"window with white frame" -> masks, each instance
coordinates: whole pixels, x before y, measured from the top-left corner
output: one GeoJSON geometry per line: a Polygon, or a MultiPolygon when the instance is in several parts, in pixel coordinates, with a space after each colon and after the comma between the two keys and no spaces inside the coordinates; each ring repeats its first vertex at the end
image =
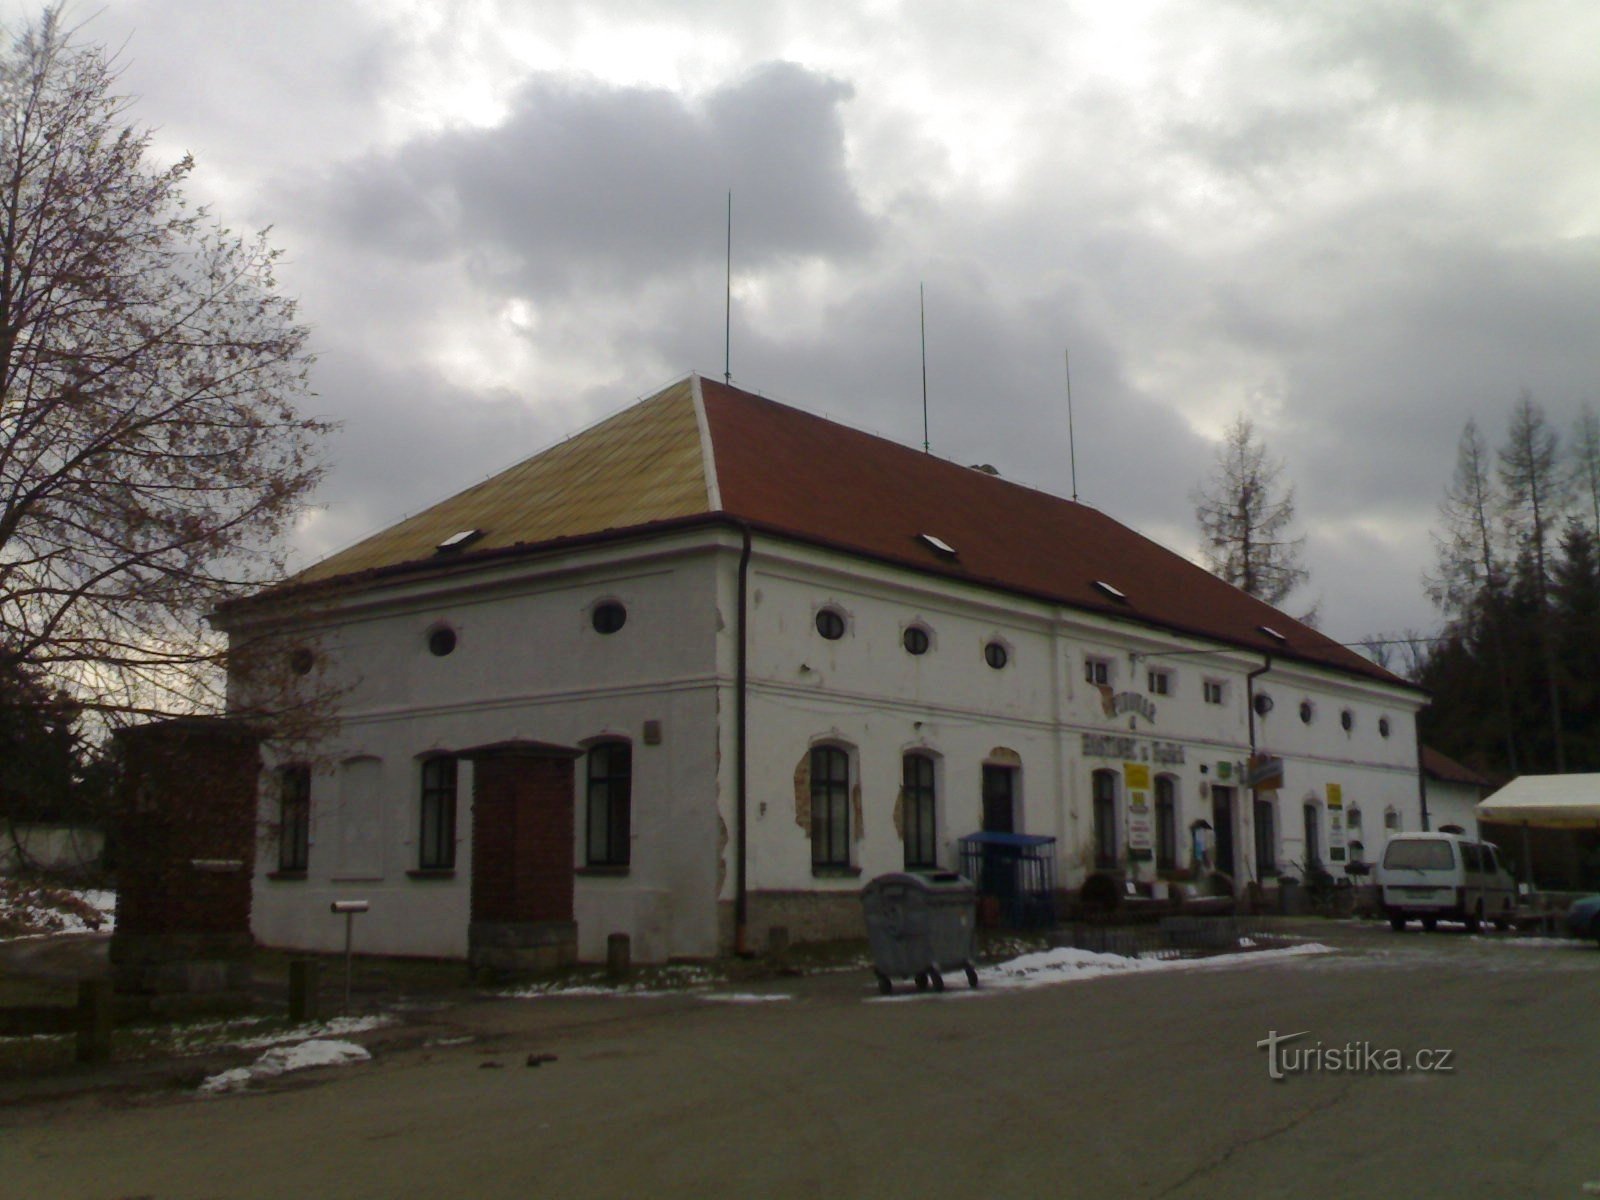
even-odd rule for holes
{"type": "Polygon", "coordinates": [[[1172,679],[1171,672],[1163,669],[1151,669],[1147,676],[1147,690],[1153,695],[1167,696],[1171,694],[1172,686],[1172,679]]]}
{"type": "Polygon", "coordinates": [[[1091,684],[1099,686],[1108,686],[1112,681],[1113,674],[1111,660],[1100,657],[1090,657],[1085,659],[1084,670],[1085,681],[1091,684]]]}
{"type": "Polygon", "coordinates": [[[1204,681],[1202,690],[1204,702],[1209,705],[1223,705],[1225,701],[1225,684],[1221,681],[1208,679],[1204,681]]]}

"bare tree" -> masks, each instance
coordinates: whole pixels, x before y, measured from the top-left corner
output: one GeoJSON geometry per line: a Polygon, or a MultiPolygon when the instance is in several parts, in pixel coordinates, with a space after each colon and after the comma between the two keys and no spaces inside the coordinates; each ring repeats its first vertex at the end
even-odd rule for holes
{"type": "Polygon", "coordinates": [[[1582,405],[1574,433],[1572,446],[1573,468],[1573,487],[1592,512],[1591,533],[1600,538],[1600,418],[1596,414],[1592,405],[1586,402],[1582,405]]]}
{"type": "Polygon", "coordinates": [[[1444,533],[1435,535],[1436,572],[1423,578],[1429,595],[1437,607],[1453,620],[1470,622],[1477,613],[1485,623],[1499,686],[1499,701],[1508,762],[1513,773],[1519,769],[1512,719],[1509,672],[1506,660],[1502,600],[1507,579],[1496,533],[1496,519],[1502,503],[1495,482],[1494,461],[1474,420],[1468,420],[1459,439],[1456,469],[1439,507],[1444,533]]]}
{"type": "Polygon", "coordinates": [[[1203,536],[1206,565],[1213,573],[1269,604],[1278,604],[1309,576],[1301,563],[1304,539],[1285,536],[1294,514],[1293,487],[1281,488],[1282,463],[1271,457],[1256,435],[1252,421],[1241,414],[1230,427],[1218,454],[1210,480],[1193,494],[1197,517],[1203,536]]]}
{"type": "Polygon", "coordinates": [[[1555,666],[1554,636],[1551,627],[1549,599],[1550,568],[1548,551],[1553,539],[1551,531],[1565,504],[1566,489],[1560,466],[1558,438],[1537,402],[1525,390],[1514,406],[1506,443],[1499,452],[1499,471],[1507,531],[1516,545],[1532,557],[1540,639],[1543,648],[1554,748],[1555,771],[1565,772],[1560,693],[1555,666]]]}
{"type": "Polygon", "coordinates": [[[300,413],[311,360],[293,302],[277,292],[266,234],[240,237],[185,201],[183,187],[194,163],[149,164],[150,132],[127,123],[127,101],[114,93],[116,70],[101,47],[80,44],[53,7],[0,52],[0,656],[107,717],[192,709],[219,700],[221,642],[204,628],[208,609],[282,575],[282,541],[318,478],[315,447],[327,426],[300,413]]]}

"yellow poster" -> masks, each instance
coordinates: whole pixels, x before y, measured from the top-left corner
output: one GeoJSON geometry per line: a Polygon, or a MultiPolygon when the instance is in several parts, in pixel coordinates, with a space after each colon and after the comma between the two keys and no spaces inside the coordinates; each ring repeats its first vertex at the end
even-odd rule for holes
{"type": "Polygon", "coordinates": [[[1330,782],[1327,786],[1327,804],[1330,809],[1342,809],[1342,785],[1330,782]]]}
{"type": "Polygon", "coordinates": [[[1148,791],[1150,787],[1150,769],[1148,764],[1125,762],[1124,767],[1125,786],[1131,791],[1148,791]]]}

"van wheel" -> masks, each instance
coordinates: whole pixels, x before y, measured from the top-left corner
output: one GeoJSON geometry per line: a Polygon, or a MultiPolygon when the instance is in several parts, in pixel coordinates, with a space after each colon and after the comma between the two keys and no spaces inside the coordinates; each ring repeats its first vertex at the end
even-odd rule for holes
{"type": "Polygon", "coordinates": [[[1422,928],[1426,932],[1435,932],[1437,928],[1437,919],[1430,916],[1421,919],[1422,928]]]}
{"type": "Polygon", "coordinates": [[[1405,917],[1400,915],[1391,915],[1389,920],[1392,930],[1398,932],[1404,930],[1407,922],[1405,917]]]}

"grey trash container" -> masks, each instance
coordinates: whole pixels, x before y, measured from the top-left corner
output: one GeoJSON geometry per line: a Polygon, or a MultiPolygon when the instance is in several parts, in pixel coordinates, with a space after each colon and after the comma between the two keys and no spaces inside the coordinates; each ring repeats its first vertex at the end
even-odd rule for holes
{"type": "Polygon", "coordinates": [[[860,894],[880,992],[890,994],[894,978],[914,978],[919,989],[944,989],[943,972],[963,969],[972,988],[979,986],[972,953],[975,923],[975,890],[970,880],[952,872],[934,872],[925,874],[893,873],[880,876],[867,883],[860,894]]]}

